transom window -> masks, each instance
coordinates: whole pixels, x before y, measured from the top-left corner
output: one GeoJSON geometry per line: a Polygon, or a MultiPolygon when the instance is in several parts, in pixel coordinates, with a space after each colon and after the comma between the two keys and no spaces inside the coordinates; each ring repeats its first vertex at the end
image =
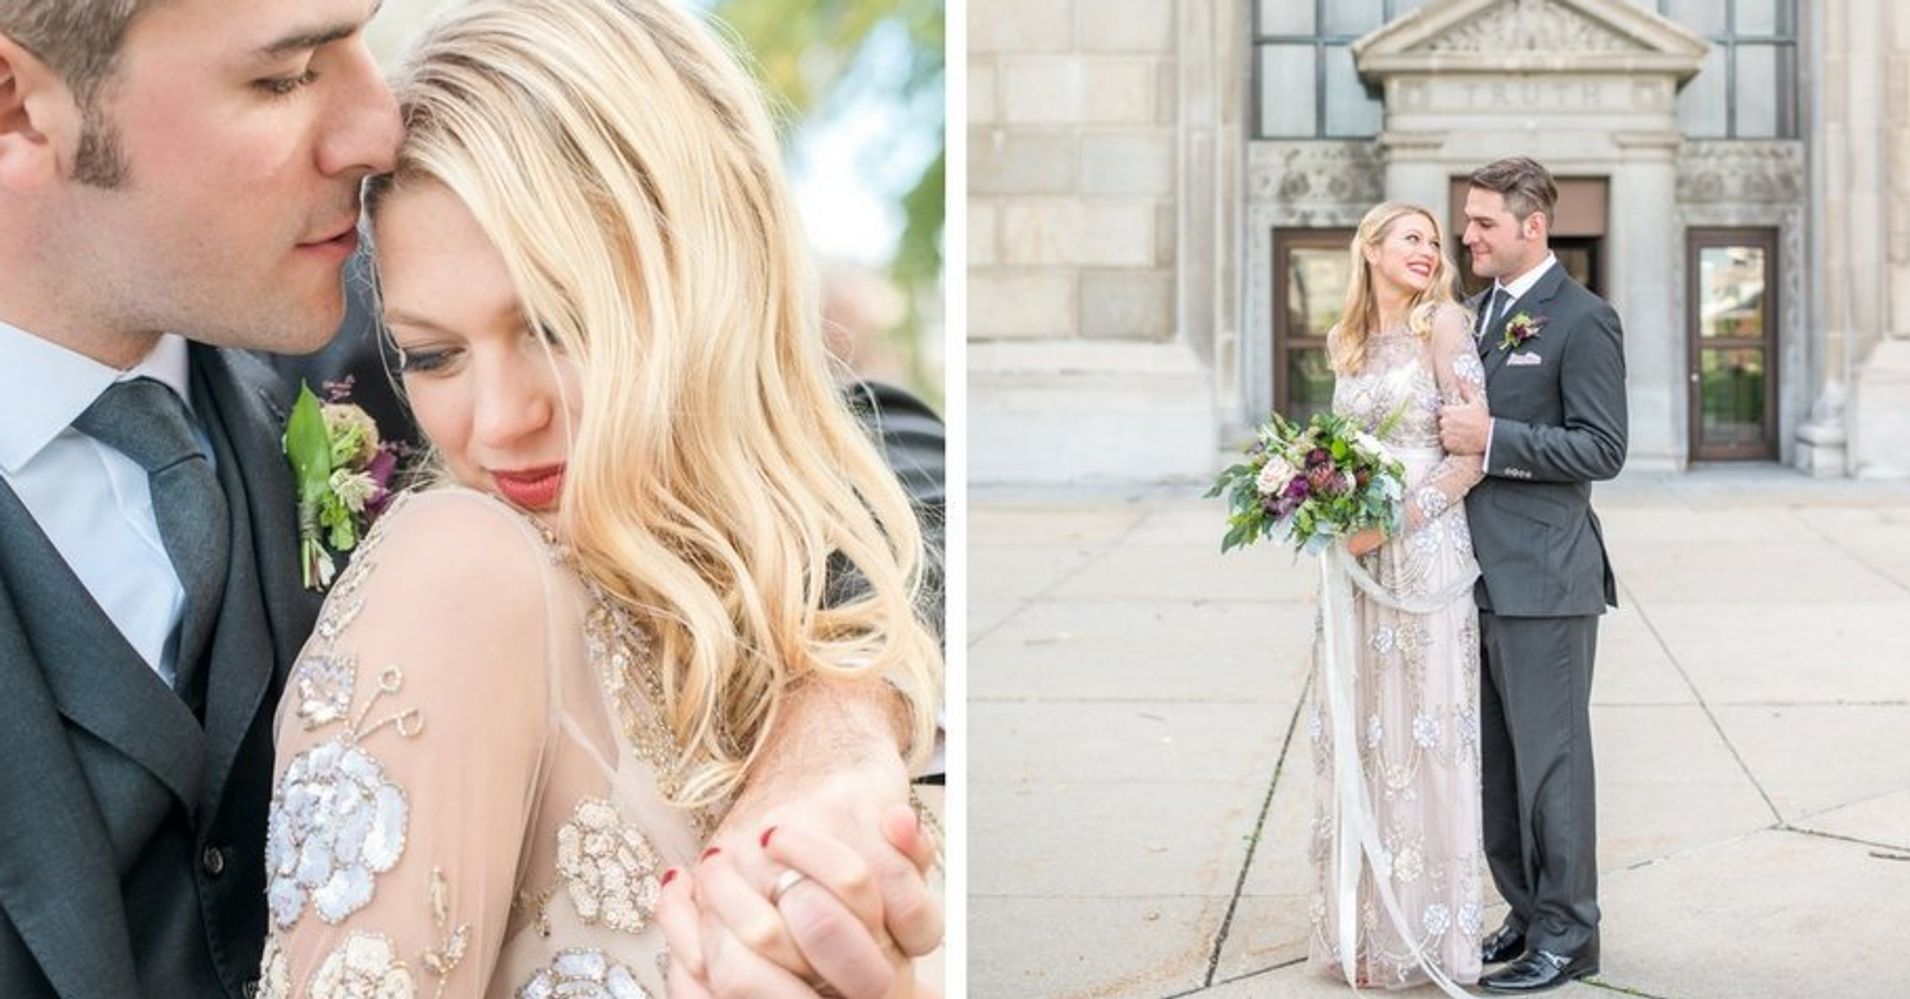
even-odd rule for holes
{"type": "Polygon", "coordinates": [[[1258,138],[1360,138],[1378,135],[1382,121],[1382,102],[1376,88],[1369,87],[1357,74],[1350,51],[1352,42],[1391,20],[1424,5],[1429,0],[1254,0],[1253,125],[1258,138]]]}

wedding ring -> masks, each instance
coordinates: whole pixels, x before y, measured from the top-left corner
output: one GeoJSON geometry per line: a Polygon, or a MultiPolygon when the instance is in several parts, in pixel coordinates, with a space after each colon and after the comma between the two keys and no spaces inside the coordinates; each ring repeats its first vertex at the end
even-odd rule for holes
{"type": "Polygon", "coordinates": [[[779,874],[772,888],[769,899],[773,905],[779,905],[785,894],[796,885],[808,879],[808,876],[793,868],[789,868],[779,874]]]}

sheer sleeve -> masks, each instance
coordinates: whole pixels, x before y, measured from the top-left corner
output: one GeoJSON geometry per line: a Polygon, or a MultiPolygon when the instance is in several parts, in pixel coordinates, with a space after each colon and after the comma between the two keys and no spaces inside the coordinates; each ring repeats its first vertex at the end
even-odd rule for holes
{"type": "MultiPolygon", "coordinates": [[[[1462,385],[1481,399],[1485,399],[1485,373],[1470,332],[1471,325],[1464,310],[1456,306],[1443,307],[1434,320],[1430,348],[1432,367],[1442,403],[1450,404],[1462,401],[1462,385]]],[[[1477,456],[1448,455],[1407,489],[1406,533],[1410,534],[1463,499],[1468,491],[1484,477],[1482,465],[1477,456]]]]}
{"type": "Polygon", "coordinates": [[[261,980],[265,996],[357,997],[480,996],[502,946],[551,724],[550,558],[531,526],[499,503],[478,493],[446,489],[411,496],[386,515],[330,593],[316,633],[295,665],[276,721],[277,774],[268,829],[267,866],[270,927],[261,980]]]}

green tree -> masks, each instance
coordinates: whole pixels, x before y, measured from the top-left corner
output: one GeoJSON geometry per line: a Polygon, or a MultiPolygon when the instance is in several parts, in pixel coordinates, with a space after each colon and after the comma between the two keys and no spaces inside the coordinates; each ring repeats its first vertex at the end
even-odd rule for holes
{"type": "Polygon", "coordinates": [[[778,111],[786,142],[803,129],[825,124],[840,110],[864,99],[900,102],[932,135],[934,155],[900,198],[905,224],[888,272],[908,301],[907,318],[893,334],[909,359],[917,388],[939,399],[941,386],[933,384],[920,346],[924,303],[939,300],[934,292],[941,275],[945,197],[944,86],[945,0],[711,0],[710,10],[735,33],[738,48],[748,56],[778,111]],[[852,72],[868,56],[873,45],[898,34],[907,41],[903,71],[882,77],[852,72]]]}

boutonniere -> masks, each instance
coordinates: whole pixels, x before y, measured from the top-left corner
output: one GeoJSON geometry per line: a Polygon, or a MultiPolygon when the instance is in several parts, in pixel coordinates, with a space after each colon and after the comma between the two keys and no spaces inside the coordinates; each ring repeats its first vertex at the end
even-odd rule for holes
{"type": "Polygon", "coordinates": [[[1523,311],[1511,316],[1505,323],[1503,338],[1499,346],[1501,351],[1521,347],[1539,336],[1546,321],[1546,317],[1542,316],[1535,317],[1523,311]]]}
{"type": "Polygon", "coordinates": [[[303,382],[281,439],[295,476],[303,586],[316,591],[329,585],[335,572],[334,555],[352,551],[390,500],[389,483],[400,459],[397,447],[381,441],[375,422],[363,409],[346,401],[350,390],[350,379],[328,385],[324,404],[303,382]]]}

